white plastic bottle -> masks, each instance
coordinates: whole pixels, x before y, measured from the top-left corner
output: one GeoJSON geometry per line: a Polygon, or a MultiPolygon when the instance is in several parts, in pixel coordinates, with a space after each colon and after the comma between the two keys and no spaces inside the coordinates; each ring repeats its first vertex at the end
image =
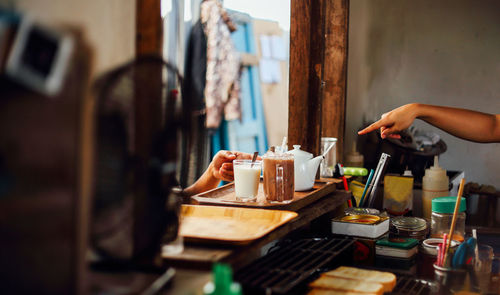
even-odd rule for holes
{"type": "Polygon", "coordinates": [[[432,199],[445,196],[449,196],[449,179],[446,173],[446,170],[440,167],[437,154],[434,158],[434,166],[431,167],[425,170],[425,174],[422,181],[422,191],[423,213],[423,217],[430,220],[432,211],[432,199]]]}
{"type": "Polygon", "coordinates": [[[357,151],[356,146],[356,141],[353,141],[352,151],[346,155],[345,160],[345,167],[364,167],[364,156],[357,151]]]}

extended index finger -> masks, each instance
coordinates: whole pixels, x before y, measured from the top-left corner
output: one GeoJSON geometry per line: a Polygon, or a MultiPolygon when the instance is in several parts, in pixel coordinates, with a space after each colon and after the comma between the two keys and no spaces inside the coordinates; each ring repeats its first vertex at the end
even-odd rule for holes
{"type": "Polygon", "coordinates": [[[361,135],[369,133],[378,129],[383,126],[385,125],[381,122],[383,120],[380,120],[370,125],[364,129],[360,131],[358,131],[358,134],[361,135]]]}

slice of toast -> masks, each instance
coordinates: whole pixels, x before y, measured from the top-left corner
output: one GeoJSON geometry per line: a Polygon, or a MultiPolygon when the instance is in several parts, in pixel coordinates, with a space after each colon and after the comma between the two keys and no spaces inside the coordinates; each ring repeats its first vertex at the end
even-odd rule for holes
{"type": "Polygon", "coordinates": [[[380,295],[384,293],[384,288],[382,284],[367,281],[348,279],[341,278],[329,276],[323,274],[316,280],[311,283],[309,287],[315,288],[326,289],[340,291],[347,291],[360,293],[365,295],[372,294],[380,295]]]}
{"type": "Polygon", "coordinates": [[[341,266],[334,270],[325,273],[322,275],[339,278],[348,279],[360,280],[370,282],[374,282],[383,285],[383,292],[391,292],[396,284],[396,276],[389,272],[382,272],[378,271],[361,269],[352,267],[341,266]]]}
{"type": "Polygon", "coordinates": [[[309,291],[308,295],[375,295],[375,293],[363,293],[351,291],[344,291],[340,290],[326,289],[314,288],[309,291]]]}

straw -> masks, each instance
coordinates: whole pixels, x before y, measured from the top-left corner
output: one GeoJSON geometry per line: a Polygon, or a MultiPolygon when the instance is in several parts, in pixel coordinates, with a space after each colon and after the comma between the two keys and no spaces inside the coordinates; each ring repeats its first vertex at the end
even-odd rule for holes
{"type": "Polygon", "coordinates": [[[374,170],[372,168],[371,170],[366,183],[361,197],[360,201],[358,205],[358,207],[361,207],[363,203],[365,196],[369,187],[369,185],[372,179],[374,174],[374,170]]]}
{"type": "Polygon", "coordinates": [[[465,181],[465,178],[462,178],[459,187],[458,194],[453,215],[450,230],[450,232],[448,236],[448,240],[445,248],[445,252],[443,260],[443,265],[447,264],[446,263],[447,258],[449,249],[452,241],[455,228],[458,211],[460,206],[461,198],[463,193],[465,181]]]}
{"type": "Polygon", "coordinates": [[[442,246],[441,247],[441,251],[437,254],[439,255],[438,260],[438,265],[444,267],[444,255],[445,245],[447,244],[447,240],[448,234],[444,233],[443,236],[443,243],[438,245],[442,246]]]}
{"type": "Polygon", "coordinates": [[[325,158],[325,157],[328,153],[333,147],[335,144],[331,144],[326,150],[323,154],[322,157],[325,158]]]}
{"type": "Polygon", "coordinates": [[[476,229],[472,229],[473,238],[476,240],[476,244],[474,249],[475,257],[475,269],[478,270],[481,268],[481,260],[479,258],[477,234],[477,230],[476,229]]]}
{"type": "Polygon", "coordinates": [[[287,137],[285,136],[284,135],[281,147],[281,152],[285,153],[283,152],[285,152],[285,148],[287,143],[287,137]]]}

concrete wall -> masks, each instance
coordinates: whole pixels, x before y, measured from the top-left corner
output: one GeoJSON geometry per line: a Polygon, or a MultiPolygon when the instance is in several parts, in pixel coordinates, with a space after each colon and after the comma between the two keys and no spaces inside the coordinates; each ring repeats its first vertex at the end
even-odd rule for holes
{"type": "Polygon", "coordinates": [[[96,73],[104,71],[129,60],[133,58],[135,53],[135,17],[136,11],[135,4],[136,0],[19,0],[14,2],[16,6],[20,11],[29,13],[42,22],[57,25],[68,25],[75,26],[84,30],[86,38],[94,50],[94,68],[96,73]]]}
{"type": "MultiPolygon", "coordinates": [[[[266,123],[268,142],[269,146],[281,145],[284,136],[287,136],[288,118],[288,60],[286,61],[280,61],[281,82],[277,83],[260,83],[262,97],[266,123]]],[[[288,32],[284,32],[279,25],[278,22],[259,19],[253,19],[253,27],[257,50],[257,57],[260,59],[262,55],[261,51],[260,38],[261,35],[274,35],[283,36],[284,39],[287,38],[288,32]]],[[[288,45],[288,42],[284,41],[288,45]]]]}
{"type": "MultiPolygon", "coordinates": [[[[500,1],[448,0],[444,1],[422,0],[418,1],[408,0],[402,1],[380,0],[350,0],[350,16],[346,134],[347,151],[355,139],[357,129],[361,127],[363,120],[377,120],[381,114],[406,103],[415,102],[461,107],[489,113],[500,113],[500,1]]],[[[416,126],[422,129],[434,130],[440,134],[448,146],[448,151],[441,156],[440,164],[450,170],[464,170],[468,181],[491,184],[500,189],[500,144],[481,144],[468,142],[451,136],[417,119],[416,126]]]]}

